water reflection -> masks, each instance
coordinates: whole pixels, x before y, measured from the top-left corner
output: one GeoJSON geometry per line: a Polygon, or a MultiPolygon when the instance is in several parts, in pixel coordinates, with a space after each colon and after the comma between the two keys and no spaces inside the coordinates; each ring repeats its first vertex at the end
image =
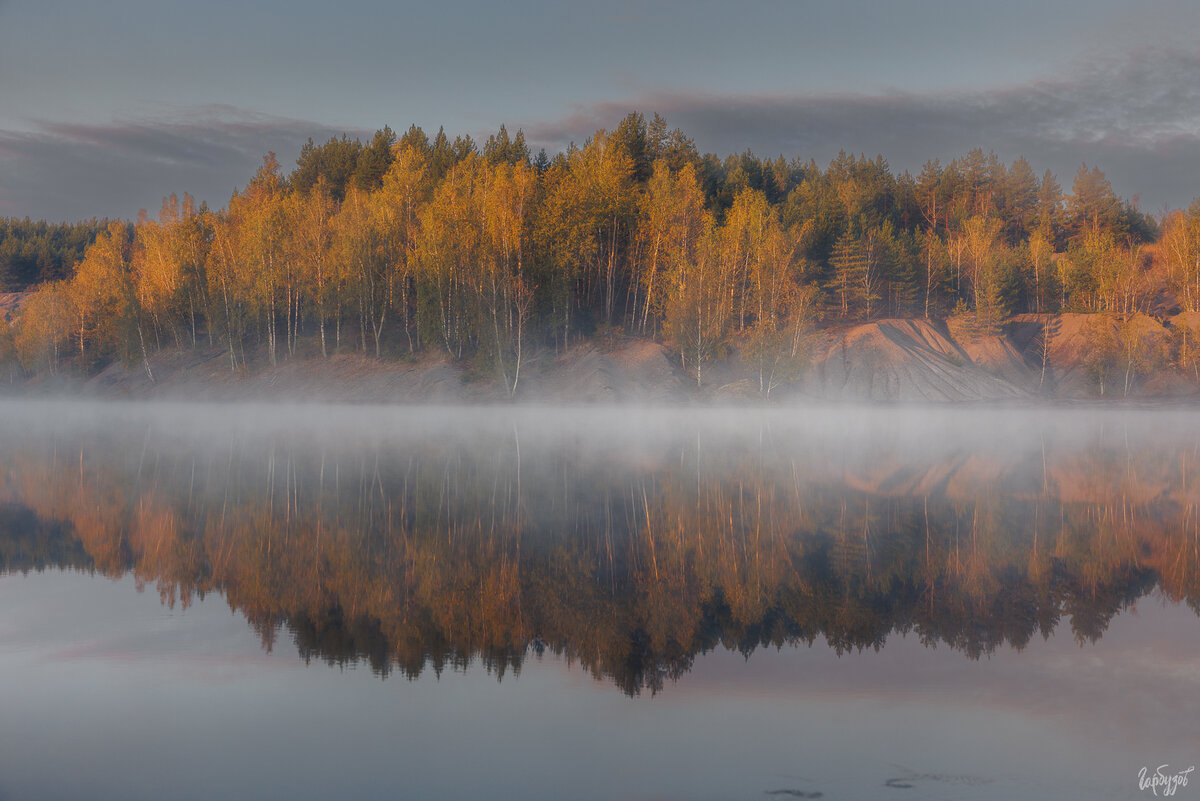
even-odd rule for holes
{"type": "Polygon", "coordinates": [[[286,631],[304,660],[369,663],[376,672],[414,676],[478,660],[497,676],[519,670],[527,655],[551,650],[632,694],[660,689],[706,651],[827,642],[838,651],[882,647],[894,633],[910,633],[975,658],[1067,628],[1082,645],[1100,637],[1116,613],[1152,591],[1200,610],[1196,415],[1185,412],[1044,412],[918,411],[631,412],[624,410],[207,409],[187,406],[8,406],[0,432],[0,566],[7,572],[63,567],[134,576],[174,605],[217,591],[250,622],[270,649],[286,631]]]}

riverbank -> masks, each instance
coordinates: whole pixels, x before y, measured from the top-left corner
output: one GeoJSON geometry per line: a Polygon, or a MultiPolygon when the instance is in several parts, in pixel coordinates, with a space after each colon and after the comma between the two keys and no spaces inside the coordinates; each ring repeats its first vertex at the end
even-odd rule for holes
{"type": "Polygon", "coordinates": [[[113,364],[92,376],[44,375],[26,379],[10,372],[3,394],[31,396],[70,395],[108,399],[268,400],[312,402],[459,404],[505,403],[511,401],[596,404],[825,400],[854,402],[921,403],[1152,400],[1188,401],[1200,398],[1200,382],[1171,364],[1166,350],[1173,332],[1200,322],[1184,315],[1165,321],[1139,317],[1139,341],[1161,344],[1160,358],[1110,352],[1102,364],[1096,356],[1099,325],[1112,324],[1095,315],[1017,315],[995,336],[970,335],[938,321],[898,319],[820,329],[809,338],[805,359],[767,364],[753,360],[737,342],[720,358],[704,366],[700,382],[665,345],[646,339],[617,337],[588,340],[559,352],[544,348],[526,359],[514,394],[501,379],[471,363],[435,353],[399,360],[380,360],[349,352],[328,357],[294,356],[271,366],[260,356],[243,369],[231,370],[226,351],[219,348],[165,351],[150,358],[151,379],[142,365],[113,364]]]}

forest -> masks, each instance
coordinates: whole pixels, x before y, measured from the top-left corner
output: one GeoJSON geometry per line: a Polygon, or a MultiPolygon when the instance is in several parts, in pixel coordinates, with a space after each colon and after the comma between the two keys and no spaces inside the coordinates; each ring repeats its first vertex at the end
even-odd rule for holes
{"type": "MultiPolygon", "coordinates": [[[[305,145],[290,174],[268,153],[256,174],[219,212],[172,194],[153,218],[62,226],[12,221],[0,223],[0,274],[6,290],[28,292],[7,328],[0,325],[0,359],[18,363],[23,374],[90,374],[117,360],[152,371],[151,356],[166,349],[219,349],[233,372],[297,358],[325,358],[340,352],[394,360],[439,352],[501,382],[514,395],[530,354],[595,337],[626,335],[660,340],[699,384],[706,365],[735,349],[745,360],[801,370],[812,330],[896,316],[950,321],[977,336],[995,335],[1014,314],[1094,313],[1119,320],[1200,310],[1200,204],[1154,218],[1118,196],[1100,168],[1082,164],[1068,189],[1020,157],[1008,165],[978,149],[945,164],[931,160],[917,175],[893,173],[885,159],[841,153],[824,168],[811,161],[701,154],[685,132],[636,112],[563,153],[531,152],[521,132],[512,137],[503,125],[481,145],[466,136],[428,135],[415,125],[399,136],[385,126],[367,143],[344,137],[305,145]]],[[[1196,331],[1179,325],[1155,358],[1184,369],[1194,359],[1196,331]]]]}

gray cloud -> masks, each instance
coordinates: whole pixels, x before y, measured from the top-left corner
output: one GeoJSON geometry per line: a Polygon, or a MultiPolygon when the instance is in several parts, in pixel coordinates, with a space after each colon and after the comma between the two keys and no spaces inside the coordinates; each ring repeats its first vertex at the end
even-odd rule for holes
{"type": "MultiPolygon", "coordinates": [[[[652,91],[628,99],[581,107],[555,121],[524,126],[529,139],[554,151],[615,123],[632,108],[661,114],[695,138],[700,149],[722,154],[750,149],[761,155],[812,158],[823,165],[840,150],[884,156],[896,171],[917,171],[927,159],[947,160],[978,146],[1009,160],[1023,154],[1037,170],[1052,169],[1067,189],[1081,161],[1102,167],[1122,196],[1140,195],[1142,208],[1152,211],[1187,205],[1200,190],[1200,52],[1176,50],[1146,51],[1115,58],[1096,58],[1061,77],[1012,86],[971,91],[915,93],[898,90],[871,95],[821,94],[728,94],[652,91]]],[[[269,149],[289,169],[306,137],[323,140],[344,130],[320,123],[258,114],[227,106],[205,106],[98,125],[41,121],[30,131],[0,130],[0,214],[55,219],[135,215],[140,207],[154,212],[165,194],[186,192],[217,207],[224,206],[235,187],[245,185],[269,149]]],[[[370,131],[350,130],[352,136],[368,136],[370,131]]]]}
{"type": "Polygon", "coordinates": [[[556,149],[571,141],[581,142],[599,127],[611,127],[631,108],[659,113],[694,138],[701,150],[722,154],[750,149],[761,155],[812,158],[823,164],[842,150],[886,157],[894,170],[916,172],[927,159],[940,158],[943,162],[976,146],[993,151],[1006,160],[1023,155],[1038,169],[1052,169],[1067,189],[1081,161],[1101,166],[1123,196],[1141,195],[1142,207],[1154,212],[1165,204],[1184,206],[1200,192],[1200,177],[1193,166],[1200,162],[1200,52],[1146,51],[1116,59],[1098,59],[1078,66],[1066,76],[1009,87],[947,93],[914,93],[898,91],[875,95],[736,95],[648,93],[627,102],[608,102],[580,108],[559,120],[525,128],[530,139],[556,149]]]}
{"type": "MultiPolygon", "coordinates": [[[[256,114],[225,106],[206,106],[151,118],[97,125],[42,121],[33,131],[0,131],[0,215],[69,220],[108,216],[132,218],[140,208],[155,213],[165,195],[186,192],[214,207],[224,207],[235,188],[246,184],[268,151],[275,151],[285,171],[291,168],[303,142],[310,136],[321,141],[344,131],[312,122],[256,114]]],[[[364,136],[370,132],[348,130],[351,136],[364,136]]]]}

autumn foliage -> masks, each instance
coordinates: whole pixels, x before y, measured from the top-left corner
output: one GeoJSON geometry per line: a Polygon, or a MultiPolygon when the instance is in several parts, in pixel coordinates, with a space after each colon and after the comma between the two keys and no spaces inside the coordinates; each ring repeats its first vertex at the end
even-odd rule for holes
{"type": "Polygon", "coordinates": [[[25,372],[90,371],[118,358],[152,373],[152,354],[165,348],[220,348],[230,368],[351,351],[382,359],[439,351],[493,374],[515,395],[529,354],[609,331],[661,338],[700,385],[710,362],[735,347],[755,369],[764,393],[804,364],[806,335],[815,326],[897,317],[952,318],[975,335],[995,334],[1013,313],[1093,312],[1121,317],[1200,309],[1200,205],[1155,221],[1116,196],[1102,171],[1081,166],[1068,195],[1049,171],[1039,178],[1024,158],[1007,165],[977,150],[946,165],[930,161],[917,177],[893,174],[884,160],[841,154],[824,169],[812,162],[701,155],[682,132],[635,113],[562,154],[530,153],[522,134],[511,137],[503,126],[481,148],[468,137],[427,136],[415,126],[399,138],[385,128],[367,145],[344,138],[305,146],[294,172],[285,174],[272,154],[221,212],[170,197],[156,218],[106,225],[66,277],[39,283],[7,338],[25,372]]]}

